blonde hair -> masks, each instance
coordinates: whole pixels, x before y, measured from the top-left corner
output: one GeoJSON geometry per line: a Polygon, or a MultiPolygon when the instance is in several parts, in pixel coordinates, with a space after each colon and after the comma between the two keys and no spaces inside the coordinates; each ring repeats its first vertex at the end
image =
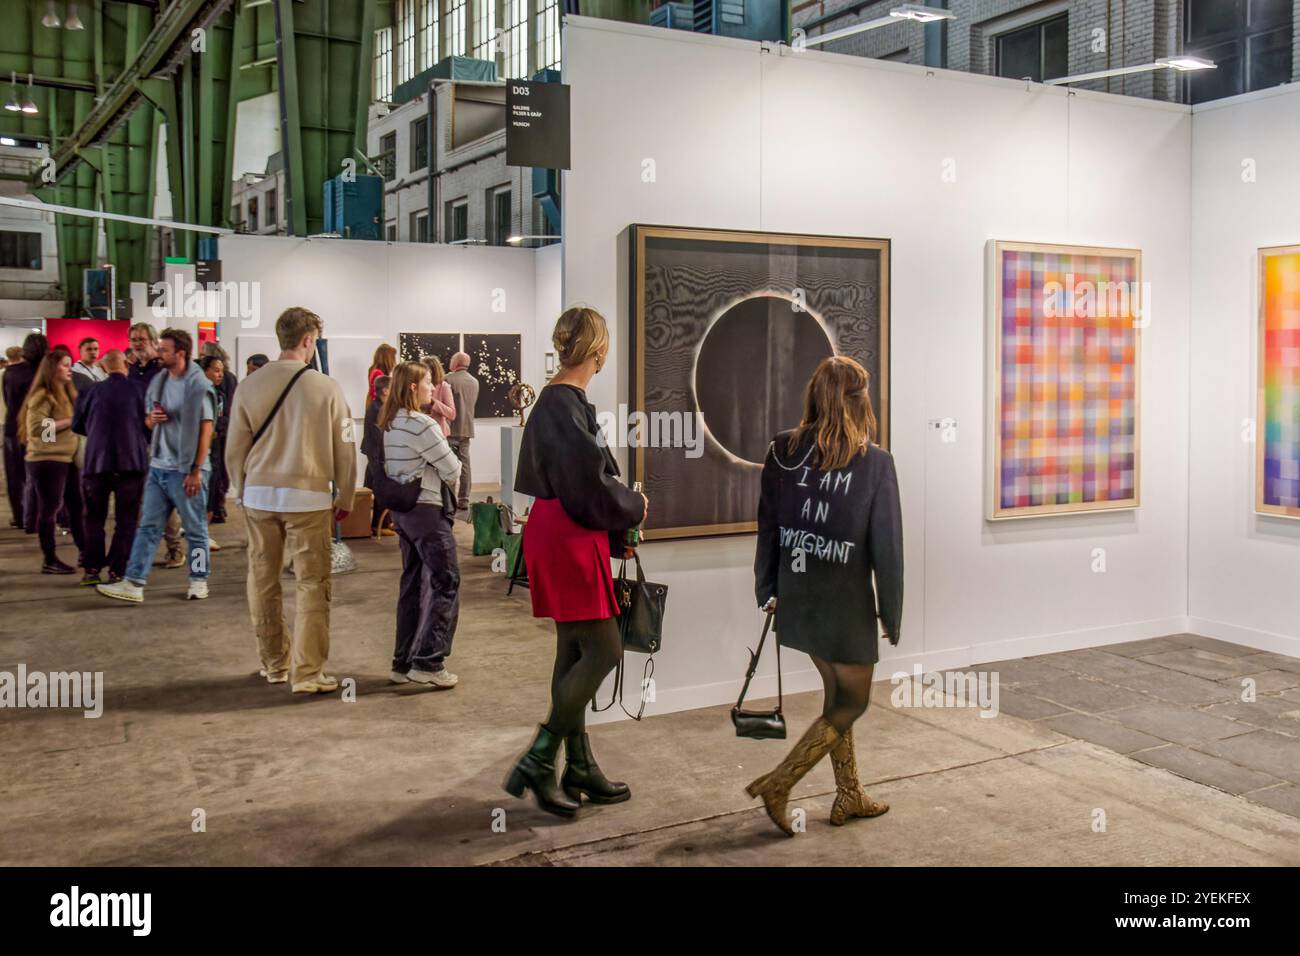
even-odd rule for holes
{"type": "Polygon", "coordinates": [[[429,368],[432,378],[432,384],[436,388],[440,385],[445,378],[445,373],[440,360],[437,356],[431,355],[427,355],[420,361],[429,368]]]}
{"type": "Polygon", "coordinates": [[[815,435],[814,465],[820,470],[830,471],[845,467],[876,438],[877,424],[869,393],[870,374],[854,359],[844,356],[835,356],[822,360],[806,387],[803,418],[795,433],[796,444],[809,434],[815,435]]]}
{"type": "Polygon", "coordinates": [[[318,315],[302,307],[291,307],[283,311],[276,322],[275,329],[280,348],[285,350],[296,349],[307,334],[314,332],[319,336],[323,333],[323,323],[318,315]]]}
{"type": "Polygon", "coordinates": [[[609,346],[609,335],[606,320],[597,310],[584,307],[574,307],[565,311],[558,319],[553,332],[552,341],[562,367],[575,367],[609,346]]]}
{"type": "Polygon", "coordinates": [[[429,369],[423,362],[413,361],[404,361],[395,366],[390,375],[391,383],[378,417],[377,426],[381,431],[388,431],[398,411],[402,409],[412,412],[420,411],[412,386],[417,385],[427,376],[431,374],[429,369]]]}

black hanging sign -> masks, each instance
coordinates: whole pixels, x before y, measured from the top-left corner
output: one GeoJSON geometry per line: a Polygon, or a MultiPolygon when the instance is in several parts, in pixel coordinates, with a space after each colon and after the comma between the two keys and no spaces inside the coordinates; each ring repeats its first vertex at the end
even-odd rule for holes
{"type": "Polygon", "coordinates": [[[570,169],[570,87],[564,84],[512,79],[507,81],[506,114],[506,163],[510,166],[570,169]]]}

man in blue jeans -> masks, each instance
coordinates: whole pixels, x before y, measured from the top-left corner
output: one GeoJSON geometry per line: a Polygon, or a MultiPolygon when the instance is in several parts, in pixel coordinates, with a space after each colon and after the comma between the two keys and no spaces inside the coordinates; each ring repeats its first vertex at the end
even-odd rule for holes
{"type": "Polygon", "coordinates": [[[208,598],[209,557],[206,512],[210,468],[208,454],[216,412],[216,395],[207,377],[191,357],[192,337],[184,330],[166,329],[161,334],[157,353],[166,373],[155,375],[147,386],[145,426],[150,430],[150,456],[140,520],[123,580],[96,587],[103,596],[135,603],[143,602],[143,588],[156,550],[172,509],[178,512],[187,537],[190,580],[187,599],[208,598]]]}

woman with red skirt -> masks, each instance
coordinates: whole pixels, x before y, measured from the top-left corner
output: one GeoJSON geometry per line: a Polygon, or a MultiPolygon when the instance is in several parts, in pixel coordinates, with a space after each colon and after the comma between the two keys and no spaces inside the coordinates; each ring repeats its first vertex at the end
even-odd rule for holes
{"type": "Polygon", "coordinates": [[[551,710],[530,747],[507,776],[504,789],[516,797],[531,789],[541,809],[562,816],[575,816],[584,794],[591,803],[618,803],[631,797],[627,784],[609,781],[595,762],[585,728],[585,707],[620,659],[622,649],[610,561],[611,551],[624,556],[626,531],[644,521],[649,504],[645,496],[621,484],[617,465],[601,438],[595,410],[587,401],[585,388],[603,366],[610,346],[605,319],[595,310],[574,307],[559,317],[552,339],[562,367],[536,401],[523,434],[514,490],[535,497],[523,541],[534,615],[556,621],[557,651],[551,684],[551,710]],[[561,741],[565,745],[566,769],[557,785],[555,761],[561,741]]]}

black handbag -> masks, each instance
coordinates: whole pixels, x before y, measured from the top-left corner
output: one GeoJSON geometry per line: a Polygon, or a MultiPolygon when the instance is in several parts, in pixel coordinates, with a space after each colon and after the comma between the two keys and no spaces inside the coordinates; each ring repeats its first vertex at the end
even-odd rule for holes
{"type": "Polygon", "coordinates": [[[773,710],[758,712],[742,710],[742,704],[756,670],[768,632],[771,627],[775,611],[769,610],[757,650],[751,652],[750,661],[739,697],[730,714],[738,737],[747,737],[753,739],[786,739],[786,724],[782,712],[783,700],[779,635],[774,634],[777,658],[778,704],[773,710]]]}
{"type": "Polygon", "coordinates": [[[373,474],[374,485],[373,492],[380,507],[393,512],[406,513],[414,509],[418,501],[422,485],[422,471],[411,480],[400,482],[388,476],[381,461],[373,474]]]}
{"type": "Polygon", "coordinates": [[[592,710],[598,712],[609,709],[616,701],[627,715],[635,720],[642,719],[646,703],[646,691],[654,672],[653,655],[662,647],[662,626],[666,605],[667,585],[646,581],[638,554],[634,557],[636,572],[635,581],[626,578],[626,558],[622,561],[614,587],[619,609],[618,623],[623,653],[616,670],[615,688],[609,704],[598,708],[593,697],[592,710]],[[643,669],[640,707],[635,715],[623,707],[624,657],[629,651],[650,655],[643,669]]]}

